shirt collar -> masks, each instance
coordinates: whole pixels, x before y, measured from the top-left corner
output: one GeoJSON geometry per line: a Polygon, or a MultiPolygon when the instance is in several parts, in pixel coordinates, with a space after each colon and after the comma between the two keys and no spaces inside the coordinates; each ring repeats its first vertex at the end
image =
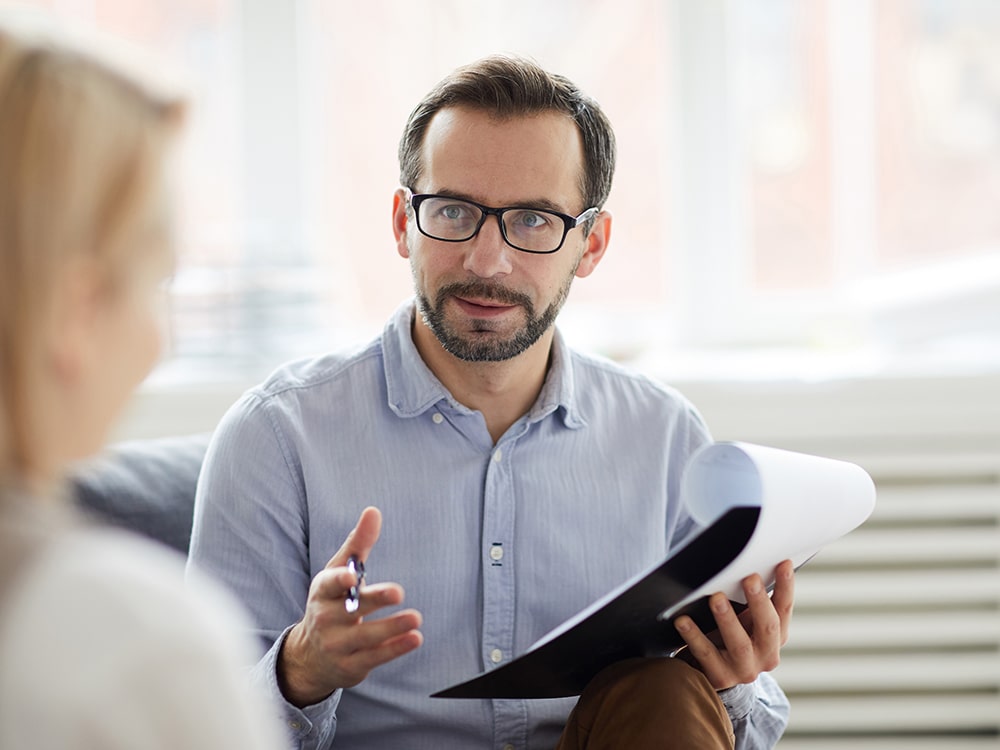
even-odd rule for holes
{"type": "Polygon", "coordinates": [[[415,417],[443,399],[447,400],[457,408],[467,410],[455,401],[422,360],[412,339],[412,331],[416,305],[412,299],[398,307],[383,330],[381,341],[385,367],[388,407],[401,417],[415,417]]]}
{"type": "Polygon", "coordinates": [[[528,423],[534,423],[557,411],[561,414],[566,427],[573,429],[585,426],[585,421],[580,412],[576,396],[573,362],[573,356],[560,331],[557,327],[554,332],[550,359],[549,370],[538,398],[528,414],[528,423]]]}
{"type": "MultiPolygon", "coordinates": [[[[389,408],[400,417],[413,417],[423,413],[442,400],[446,400],[455,410],[470,413],[469,409],[457,402],[429,369],[419,354],[413,341],[412,330],[416,309],[415,301],[410,299],[397,309],[384,328],[381,339],[389,408]]],[[[571,352],[557,328],[553,340],[549,371],[539,396],[527,416],[529,423],[534,423],[557,411],[561,412],[565,426],[575,429],[584,426],[585,422],[579,412],[575,394],[571,352]]]]}

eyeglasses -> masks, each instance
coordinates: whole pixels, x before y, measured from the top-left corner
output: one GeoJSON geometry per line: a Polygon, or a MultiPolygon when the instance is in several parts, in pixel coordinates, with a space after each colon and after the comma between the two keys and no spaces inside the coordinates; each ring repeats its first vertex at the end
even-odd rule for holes
{"type": "Polygon", "coordinates": [[[410,193],[409,201],[416,215],[417,227],[422,234],[433,239],[449,242],[463,242],[475,238],[489,215],[496,215],[504,241],[519,251],[537,254],[552,254],[561,248],[569,231],[593,218],[600,210],[594,206],[575,217],[553,211],[529,207],[517,207],[493,208],[470,201],[442,195],[410,193]]]}

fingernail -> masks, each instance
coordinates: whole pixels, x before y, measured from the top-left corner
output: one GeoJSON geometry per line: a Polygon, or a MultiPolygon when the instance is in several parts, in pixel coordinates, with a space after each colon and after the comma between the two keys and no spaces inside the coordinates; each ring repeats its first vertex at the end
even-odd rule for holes
{"type": "Polygon", "coordinates": [[[690,631],[692,623],[690,619],[686,618],[680,618],[675,621],[675,626],[678,631],[682,632],[686,632],[690,631]]]}
{"type": "Polygon", "coordinates": [[[729,605],[728,600],[723,597],[718,597],[712,601],[712,608],[715,612],[720,614],[726,612],[729,605]]]}

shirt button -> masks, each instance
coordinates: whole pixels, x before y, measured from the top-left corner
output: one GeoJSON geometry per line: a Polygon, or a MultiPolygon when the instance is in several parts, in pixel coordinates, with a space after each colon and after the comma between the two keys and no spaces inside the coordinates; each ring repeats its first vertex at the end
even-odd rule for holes
{"type": "Polygon", "coordinates": [[[502,559],[504,554],[502,546],[498,545],[493,545],[490,549],[489,555],[494,561],[498,561],[502,559]]]}
{"type": "Polygon", "coordinates": [[[493,455],[493,460],[498,463],[501,461],[502,457],[502,452],[500,448],[496,449],[493,455]]]}
{"type": "Polygon", "coordinates": [[[502,661],[503,657],[503,652],[499,649],[493,649],[490,653],[490,658],[493,663],[498,663],[502,661]]]}
{"type": "Polygon", "coordinates": [[[435,412],[432,416],[432,421],[436,424],[440,424],[445,420],[442,414],[435,412]]]}
{"type": "Polygon", "coordinates": [[[503,750],[515,750],[514,745],[509,743],[503,746],[503,750]]]}
{"type": "Polygon", "coordinates": [[[292,720],[288,722],[288,726],[293,730],[298,731],[301,727],[301,726],[300,722],[293,720],[292,720]]]}

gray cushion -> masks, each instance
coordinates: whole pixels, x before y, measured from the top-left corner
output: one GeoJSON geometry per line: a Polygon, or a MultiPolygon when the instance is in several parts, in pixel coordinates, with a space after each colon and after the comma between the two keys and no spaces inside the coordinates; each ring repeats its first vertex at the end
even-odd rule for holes
{"type": "Polygon", "coordinates": [[[131,441],[116,444],[96,458],[81,466],[70,478],[78,505],[96,518],[147,536],[187,554],[190,540],[196,483],[211,434],[199,434],[188,436],[131,441]]]}

